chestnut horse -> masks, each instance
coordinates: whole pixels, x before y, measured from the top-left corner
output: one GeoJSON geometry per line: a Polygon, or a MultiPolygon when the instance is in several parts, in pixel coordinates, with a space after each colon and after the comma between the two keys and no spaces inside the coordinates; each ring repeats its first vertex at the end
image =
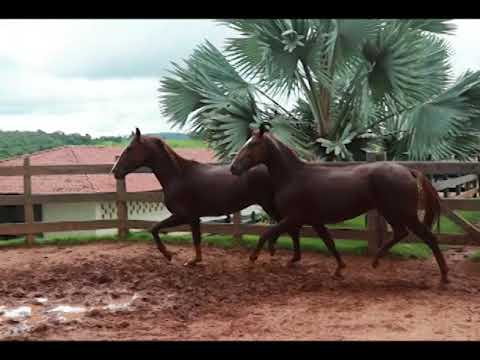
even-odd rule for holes
{"type": "MultiPolygon", "coordinates": [[[[195,257],[185,265],[193,265],[202,260],[201,247],[200,217],[227,215],[257,203],[276,221],[280,220],[278,213],[273,205],[273,195],[271,179],[265,166],[256,167],[241,177],[235,176],[230,173],[228,166],[204,164],[191,160],[184,159],[176,153],[163,141],[157,137],[142,136],[138,127],[133,138],[128,146],[124,150],[112,169],[115,178],[122,179],[128,174],[143,166],[151,169],[163,188],[165,205],[172,215],[154,226],[150,230],[160,252],[170,261],[172,256],[160,239],[159,232],[162,228],[167,228],[185,224],[189,224],[191,228],[193,241],[195,248],[195,257]]],[[[299,230],[291,230],[290,234],[296,250],[291,262],[298,261],[299,257],[299,230]]]]}
{"type": "Polygon", "coordinates": [[[430,247],[440,268],[442,284],[448,282],[448,268],[431,228],[440,215],[440,200],[436,191],[426,177],[419,172],[393,162],[380,162],[342,167],[333,167],[323,166],[319,163],[307,163],[298,158],[294,152],[268,132],[266,128],[262,125],[243,146],[231,164],[231,173],[238,175],[259,164],[265,164],[271,176],[275,191],[274,202],[282,220],[263,234],[249,259],[254,262],[267,239],[270,243],[284,232],[298,231],[303,224],[311,225],[325,242],[330,251],[334,254],[337,262],[336,275],[341,275],[341,270],[345,265],[340,257],[330,234],[324,224],[335,223],[356,217],[375,208],[393,228],[393,238],[382,246],[374,257],[372,266],[377,268],[379,259],[395,244],[405,237],[409,230],[419,237],[430,247]],[[420,222],[417,212],[421,197],[425,210],[424,223],[420,222]]]}

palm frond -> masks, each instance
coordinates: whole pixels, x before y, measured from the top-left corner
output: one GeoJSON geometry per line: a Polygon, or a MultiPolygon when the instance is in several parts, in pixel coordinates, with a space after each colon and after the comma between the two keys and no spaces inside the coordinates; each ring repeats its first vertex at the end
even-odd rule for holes
{"type": "Polygon", "coordinates": [[[307,56],[311,44],[315,42],[316,33],[312,26],[311,21],[304,19],[284,19],[250,20],[240,20],[224,21],[229,27],[240,32],[238,37],[228,39],[226,48],[229,58],[242,74],[249,77],[254,76],[260,78],[265,88],[275,94],[290,94],[300,89],[297,79],[299,60],[307,56]]]}
{"type": "Polygon", "coordinates": [[[454,23],[451,22],[452,19],[413,19],[409,21],[409,26],[410,28],[433,33],[438,34],[451,35],[457,27],[454,23]]]}
{"type": "Polygon", "coordinates": [[[478,103],[478,97],[480,90],[480,71],[467,73],[460,77],[454,85],[430,101],[421,104],[402,115],[409,132],[409,147],[408,154],[411,159],[429,159],[436,160],[460,155],[464,152],[478,151],[478,143],[465,141],[473,139],[470,135],[474,134],[470,125],[472,120],[480,116],[480,103],[478,103]]]}
{"type": "Polygon", "coordinates": [[[256,112],[256,108],[252,85],[244,80],[227,60],[220,51],[207,41],[206,43],[198,46],[190,57],[184,61],[184,67],[174,63],[173,76],[164,78],[159,89],[163,115],[167,116],[168,121],[173,124],[182,127],[189,125],[199,132],[203,126],[201,121],[206,115],[215,112],[222,114],[229,114],[250,121],[256,112]]]}
{"type": "Polygon", "coordinates": [[[375,42],[369,42],[364,46],[363,53],[371,68],[369,76],[369,84],[373,94],[378,101],[389,99],[407,106],[413,103],[426,101],[444,89],[449,80],[450,66],[448,60],[450,49],[445,40],[433,34],[420,34],[408,28],[408,22],[389,21],[378,35],[375,42]]]}

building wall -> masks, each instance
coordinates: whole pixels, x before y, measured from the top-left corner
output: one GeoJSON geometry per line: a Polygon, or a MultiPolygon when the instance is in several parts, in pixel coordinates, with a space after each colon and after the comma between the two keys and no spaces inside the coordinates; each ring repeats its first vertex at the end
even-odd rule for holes
{"type": "MultiPolygon", "coordinates": [[[[90,202],[68,203],[56,203],[44,204],[43,209],[43,222],[70,221],[112,220],[117,219],[117,211],[115,201],[109,202],[90,202]]],[[[135,201],[127,202],[128,218],[134,220],[162,221],[171,215],[163,203],[158,203],[135,201]]],[[[80,231],[45,233],[44,236],[48,238],[78,236],[99,236],[114,235],[118,232],[116,228],[106,229],[80,231]]],[[[254,211],[258,213],[261,209],[259,206],[254,205],[243,210],[241,215],[246,215],[254,211]]],[[[202,222],[218,219],[220,217],[202,217],[202,222]]],[[[220,218],[225,218],[225,215],[220,218]]]]}
{"type": "MultiPolygon", "coordinates": [[[[86,221],[95,220],[95,212],[96,202],[78,202],[76,203],[47,203],[43,205],[43,221],[46,222],[71,221],[86,221]]],[[[43,237],[50,238],[61,237],[78,236],[95,235],[95,230],[89,230],[87,231],[80,231],[58,232],[45,233],[43,237]]]]}
{"type": "MultiPolygon", "coordinates": [[[[170,213],[163,203],[154,202],[127,201],[128,219],[133,220],[162,221],[171,215],[170,213]]],[[[101,202],[96,204],[96,220],[112,220],[117,219],[117,211],[115,202],[101,202]]],[[[98,236],[116,234],[117,229],[103,229],[95,231],[98,236]]]]}

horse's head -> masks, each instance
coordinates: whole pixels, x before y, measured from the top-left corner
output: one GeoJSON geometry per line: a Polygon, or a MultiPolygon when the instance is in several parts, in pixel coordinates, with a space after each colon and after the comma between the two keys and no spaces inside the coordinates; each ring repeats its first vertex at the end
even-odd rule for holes
{"type": "Polygon", "coordinates": [[[149,147],[147,141],[147,139],[142,136],[139,129],[137,127],[134,135],[130,143],[123,151],[118,159],[114,165],[111,171],[117,179],[122,179],[128,174],[143,166],[147,163],[150,153],[149,147]]]}
{"type": "Polygon", "coordinates": [[[258,130],[254,130],[252,135],[242,147],[233,160],[230,169],[232,174],[236,175],[240,175],[255,166],[266,161],[267,157],[267,137],[268,129],[266,125],[262,124],[258,130]]]}

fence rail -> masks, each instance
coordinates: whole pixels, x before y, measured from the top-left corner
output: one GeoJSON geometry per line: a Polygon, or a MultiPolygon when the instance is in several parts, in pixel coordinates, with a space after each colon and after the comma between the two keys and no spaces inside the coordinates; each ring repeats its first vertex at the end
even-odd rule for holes
{"type": "MultiPolygon", "coordinates": [[[[23,176],[24,194],[0,194],[0,206],[16,205],[24,207],[25,223],[0,223],[0,235],[26,235],[26,240],[29,245],[33,245],[35,233],[106,229],[116,228],[120,239],[125,239],[129,229],[147,229],[156,223],[148,220],[128,220],[127,201],[162,202],[164,197],[162,191],[139,192],[127,193],[124,180],[116,180],[116,192],[84,194],[32,194],[32,176],[45,175],[65,175],[108,174],[114,164],[33,166],[27,156],[22,166],[0,167],[0,179],[4,176],[23,176]],[[52,222],[35,222],[33,216],[33,204],[85,202],[87,201],[115,201],[117,205],[117,220],[66,221],[52,222]]],[[[417,169],[428,175],[465,175],[457,178],[435,181],[434,185],[437,191],[447,193],[451,188],[456,191],[456,198],[445,198],[441,199],[443,214],[463,228],[466,234],[437,234],[440,243],[449,244],[467,244],[480,241],[480,229],[470,223],[454,212],[454,210],[480,211],[480,200],[465,198],[478,194],[478,182],[480,171],[480,163],[446,162],[411,162],[407,161],[398,163],[417,169]]],[[[369,241],[369,250],[373,251],[383,242],[390,232],[384,220],[375,210],[367,214],[368,224],[366,230],[335,228],[331,228],[332,237],[339,239],[363,239],[369,241]]],[[[270,225],[241,224],[239,213],[233,215],[233,224],[202,224],[202,232],[209,233],[233,235],[237,242],[241,240],[242,235],[261,235],[270,225]]],[[[365,162],[332,162],[323,164],[327,166],[344,166],[357,165],[365,162]]],[[[302,230],[302,236],[317,237],[315,231],[306,225],[302,230]]],[[[191,230],[184,225],[164,230],[166,232],[191,230]]],[[[369,156],[368,162],[382,160],[382,156],[369,156]]],[[[152,173],[148,168],[141,168],[134,173],[152,173]]]]}
{"type": "MultiPolygon", "coordinates": [[[[421,171],[427,175],[463,175],[480,174],[480,162],[462,162],[450,161],[430,162],[398,161],[397,163],[421,171]]],[[[107,163],[109,164],[78,165],[30,165],[27,172],[31,175],[77,175],[90,174],[109,174],[114,163],[107,163]]],[[[22,176],[26,174],[27,170],[24,166],[0,166],[0,176],[22,176]]],[[[364,164],[371,161],[359,161],[357,162],[325,162],[321,165],[331,167],[340,167],[364,164]]],[[[151,170],[145,167],[135,170],[134,173],[151,173],[151,170]]]]}

